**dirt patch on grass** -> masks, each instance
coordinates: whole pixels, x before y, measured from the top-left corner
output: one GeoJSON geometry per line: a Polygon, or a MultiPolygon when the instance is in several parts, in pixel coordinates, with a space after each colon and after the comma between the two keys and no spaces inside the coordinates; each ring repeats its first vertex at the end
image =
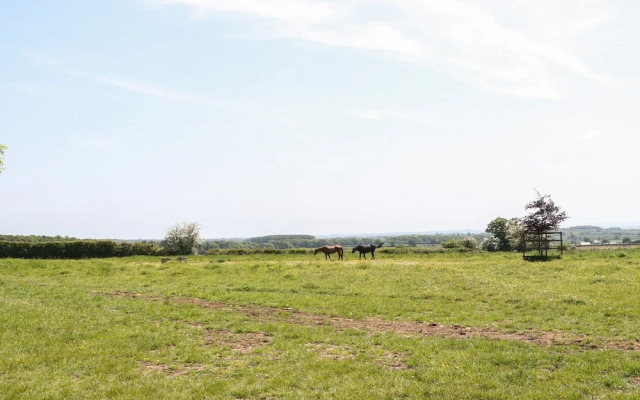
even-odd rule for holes
{"type": "Polygon", "coordinates": [[[355,319],[338,316],[330,316],[295,310],[249,305],[234,305],[218,302],[212,302],[200,299],[180,299],[176,302],[193,304],[201,307],[218,310],[227,310],[239,312],[245,315],[267,321],[291,323],[305,325],[323,325],[330,326],[340,329],[353,329],[381,333],[388,332],[407,337],[415,337],[426,336],[461,339],[470,338],[485,338],[495,340],[505,340],[526,342],[542,346],[561,345],[575,345],[587,349],[611,349],[640,351],[640,340],[630,341],[601,340],[596,342],[584,336],[577,336],[562,332],[544,332],[532,330],[510,333],[502,332],[488,328],[467,327],[459,325],[445,325],[434,323],[428,323],[405,321],[392,321],[373,318],[355,319]]]}
{"type": "Polygon", "coordinates": [[[117,291],[113,292],[106,293],[100,292],[93,292],[91,293],[105,295],[111,298],[117,298],[138,297],[142,296],[142,295],[135,292],[121,291],[117,291]]]}
{"type": "Polygon", "coordinates": [[[319,352],[319,357],[323,359],[338,360],[351,360],[355,359],[355,354],[348,346],[344,345],[340,345],[325,343],[307,343],[305,346],[308,351],[315,352],[319,352]]]}
{"type": "Polygon", "coordinates": [[[407,321],[392,321],[373,318],[355,319],[338,316],[331,316],[285,308],[277,308],[254,305],[238,305],[193,298],[180,298],[144,295],[136,293],[119,291],[111,293],[101,293],[114,298],[137,298],[153,301],[167,301],[177,304],[191,304],[208,309],[238,312],[252,318],[258,319],[265,322],[280,322],[312,326],[326,325],[339,329],[352,329],[380,333],[388,332],[407,337],[436,337],[462,339],[471,338],[484,338],[494,340],[505,340],[532,343],[540,346],[563,345],[575,345],[584,349],[601,350],[617,350],[640,351],[640,340],[610,340],[573,335],[561,331],[551,332],[539,331],[532,329],[526,331],[510,333],[488,328],[482,328],[457,325],[447,325],[407,321]]]}
{"type": "Polygon", "coordinates": [[[245,353],[251,353],[256,349],[266,345],[272,340],[267,334],[260,332],[254,332],[236,333],[229,331],[212,330],[210,329],[205,333],[204,340],[205,345],[214,345],[231,348],[234,352],[245,353]]]}
{"type": "Polygon", "coordinates": [[[380,351],[382,353],[377,357],[378,363],[390,369],[395,370],[406,370],[413,369],[405,363],[406,356],[400,353],[395,352],[383,349],[379,346],[375,346],[376,351],[380,351]]]}
{"type": "MultiPolygon", "coordinates": [[[[305,344],[306,351],[318,353],[319,358],[339,361],[346,360],[355,360],[357,352],[348,345],[340,345],[329,343],[315,342],[305,344]]],[[[377,364],[392,370],[407,370],[411,369],[405,362],[406,355],[387,350],[376,344],[372,349],[367,350],[368,356],[372,356],[377,364]]]]}
{"type": "Polygon", "coordinates": [[[157,372],[162,373],[172,378],[181,376],[193,371],[201,371],[206,368],[201,364],[186,365],[182,365],[174,367],[162,364],[156,364],[148,362],[143,362],[142,365],[146,372],[157,372]]]}

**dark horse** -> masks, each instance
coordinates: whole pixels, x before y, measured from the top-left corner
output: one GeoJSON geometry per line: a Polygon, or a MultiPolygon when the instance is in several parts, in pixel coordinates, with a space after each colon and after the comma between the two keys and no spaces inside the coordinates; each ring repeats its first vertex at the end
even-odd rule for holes
{"type": "Polygon", "coordinates": [[[331,246],[329,246],[325,245],[314,250],[314,255],[315,255],[319,252],[321,252],[325,254],[325,261],[328,257],[330,261],[331,259],[330,254],[338,253],[339,260],[343,260],[343,247],[339,245],[331,246]]]}
{"type": "Polygon", "coordinates": [[[368,244],[370,245],[359,245],[355,247],[352,249],[352,253],[358,251],[361,259],[364,254],[365,261],[366,259],[366,253],[371,253],[371,259],[375,259],[375,252],[376,248],[378,248],[382,247],[383,243],[383,242],[378,245],[368,244]]]}

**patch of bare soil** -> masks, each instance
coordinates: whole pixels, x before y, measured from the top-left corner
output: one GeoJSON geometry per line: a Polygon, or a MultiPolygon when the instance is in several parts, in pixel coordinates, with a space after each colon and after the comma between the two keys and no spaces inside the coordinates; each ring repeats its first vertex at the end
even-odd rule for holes
{"type": "Polygon", "coordinates": [[[575,345],[586,349],[599,350],[612,349],[619,350],[640,351],[640,340],[593,340],[589,337],[572,335],[564,332],[546,332],[531,330],[521,332],[507,333],[487,328],[467,327],[459,325],[443,325],[435,323],[427,323],[407,321],[391,321],[374,318],[354,319],[338,316],[330,316],[284,308],[276,308],[253,305],[237,305],[194,298],[176,298],[156,296],[149,296],[128,292],[101,293],[116,298],[130,297],[154,301],[169,301],[173,303],[191,304],[208,309],[232,311],[268,322],[281,322],[304,325],[325,325],[340,329],[353,329],[379,333],[388,332],[407,337],[436,337],[461,339],[472,338],[484,338],[494,340],[505,340],[525,342],[541,346],[562,345],[575,345]]]}
{"type": "Polygon", "coordinates": [[[344,345],[339,345],[327,343],[308,343],[304,346],[307,348],[307,351],[318,352],[321,359],[338,360],[350,360],[355,359],[355,354],[348,346],[344,345]]]}
{"type": "Polygon", "coordinates": [[[639,386],[640,388],[640,376],[634,376],[629,379],[629,383],[633,386],[639,386]]]}
{"type": "Polygon", "coordinates": [[[122,291],[116,291],[114,292],[107,292],[109,293],[101,292],[93,292],[91,293],[96,294],[105,295],[111,298],[123,298],[132,297],[134,298],[142,295],[139,294],[134,292],[122,291]]]}
{"type": "MultiPolygon", "coordinates": [[[[390,369],[395,370],[408,370],[413,368],[408,366],[405,362],[405,355],[395,352],[387,350],[382,349],[382,353],[378,358],[378,362],[384,366],[390,369]]],[[[377,349],[380,346],[376,346],[377,349]]]]}
{"type": "Polygon", "coordinates": [[[172,378],[181,376],[186,374],[192,371],[201,371],[206,368],[201,364],[186,365],[182,365],[177,367],[171,367],[167,365],[150,363],[151,362],[145,362],[141,364],[146,372],[158,372],[163,373],[172,378]]]}
{"type": "MultiPolygon", "coordinates": [[[[352,348],[347,345],[339,345],[330,343],[314,342],[305,344],[307,351],[318,353],[321,359],[338,360],[352,360],[356,358],[356,353],[352,348]]],[[[405,362],[405,356],[399,353],[390,351],[382,348],[383,347],[377,345],[371,350],[377,363],[391,370],[406,370],[411,369],[405,362]]]]}
{"type": "Polygon", "coordinates": [[[234,352],[245,353],[250,353],[256,349],[269,343],[272,339],[267,334],[260,332],[255,332],[235,333],[228,331],[213,330],[209,329],[206,333],[204,339],[205,345],[216,345],[226,347],[230,347],[234,352]]]}

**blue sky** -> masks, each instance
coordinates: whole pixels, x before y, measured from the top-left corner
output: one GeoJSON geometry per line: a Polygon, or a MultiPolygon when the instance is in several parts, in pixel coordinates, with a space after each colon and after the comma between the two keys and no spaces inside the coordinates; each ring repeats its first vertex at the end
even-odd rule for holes
{"type": "Polygon", "coordinates": [[[0,233],[109,238],[160,238],[168,227],[180,221],[198,221],[203,237],[240,237],[284,233],[318,234],[483,229],[493,217],[524,216],[524,205],[535,197],[535,189],[550,196],[571,216],[566,225],[595,224],[620,226],[640,225],[637,209],[640,188],[635,181],[639,135],[640,30],[636,21],[640,4],[632,1],[585,0],[547,1],[290,0],[222,0],[0,1],[0,143],[6,145],[5,170],[0,176],[0,233]]]}

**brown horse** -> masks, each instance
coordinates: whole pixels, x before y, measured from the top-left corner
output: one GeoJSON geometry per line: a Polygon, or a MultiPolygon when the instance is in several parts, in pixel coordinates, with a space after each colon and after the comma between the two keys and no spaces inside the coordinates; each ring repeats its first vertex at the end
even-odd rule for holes
{"type": "Polygon", "coordinates": [[[343,247],[339,245],[331,246],[329,246],[325,245],[314,250],[314,255],[315,255],[319,252],[321,252],[325,254],[325,261],[328,257],[330,261],[331,259],[330,254],[338,253],[339,260],[343,260],[343,247]]]}

